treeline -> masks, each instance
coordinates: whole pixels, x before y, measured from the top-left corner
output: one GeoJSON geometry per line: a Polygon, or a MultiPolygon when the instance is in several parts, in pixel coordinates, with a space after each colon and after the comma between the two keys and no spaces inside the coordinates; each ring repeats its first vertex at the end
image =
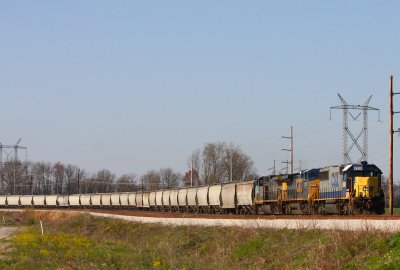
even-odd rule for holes
{"type": "Polygon", "coordinates": [[[169,168],[164,168],[156,170],[150,170],[139,177],[135,173],[125,174],[118,177],[108,169],[101,170],[96,173],[89,173],[84,169],[77,166],[58,162],[54,164],[47,162],[37,162],[29,161],[23,162],[12,160],[0,165],[0,195],[8,194],[35,195],[88,193],[129,192],[141,190],[151,190],[184,186],[195,186],[214,183],[250,179],[256,178],[253,162],[240,148],[232,144],[220,143],[207,143],[202,150],[196,149],[188,159],[188,170],[184,175],[169,168]]]}
{"type": "MultiPolygon", "coordinates": [[[[398,183],[393,183],[393,195],[394,193],[393,200],[393,207],[398,208],[400,208],[400,184],[398,183]]],[[[389,182],[387,177],[383,176],[382,179],[382,188],[384,192],[385,196],[385,203],[386,207],[389,207],[389,182]]]]}
{"type": "Polygon", "coordinates": [[[0,194],[19,194],[23,195],[28,194],[38,195],[59,194],[94,193],[127,192],[160,188],[167,188],[179,186],[182,181],[182,177],[170,168],[149,171],[140,178],[133,173],[123,175],[118,177],[109,170],[105,169],[101,170],[96,173],[90,174],[83,169],[73,165],[66,165],[59,162],[54,164],[47,162],[33,162],[29,161],[24,163],[16,162],[6,162],[0,169],[0,194]]]}

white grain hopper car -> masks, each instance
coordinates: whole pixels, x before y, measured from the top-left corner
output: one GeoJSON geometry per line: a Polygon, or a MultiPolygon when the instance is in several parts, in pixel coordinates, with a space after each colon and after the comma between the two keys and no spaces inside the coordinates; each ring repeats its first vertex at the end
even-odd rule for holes
{"type": "Polygon", "coordinates": [[[120,201],[121,207],[125,207],[123,208],[129,207],[129,194],[125,193],[121,193],[120,196],[120,201]]]}
{"type": "Polygon", "coordinates": [[[139,208],[143,208],[143,193],[137,193],[136,196],[136,207],[139,208]]]}
{"type": "Polygon", "coordinates": [[[69,202],[69,196],[65,195],[60,195],[58,196],[57,197],[57,203],[58,207],[68,207],[70,205],[69,202]]]}
{"type": "Polygon", "coordinates": [[[26,195],[22,196],[16,195],[0,195],[0,207],[52,207],[93,208],[145,209],[147,210],[166,211],[182,211],[206,213],[230,212],[241,213],[254,213],[254,181],[246,181],[244,182],[237,182],[217,184],[206,186],[182,188],[129,193],[80,194],[66,195],[26,195]]]}
{"type": "Polygon", "coordinates": [[[221,192],[222,208],[224,212],[226,212],[233,209],[236,209],[235,197],[236,191],[236,184],[234,183],[229,183],[227,184],[223,184],[222,187],[221,192]]]}
{"type": "Polygon", "coordinates": [[[12,207],[16,207],[20,206],[20,196],[17,196],[13,195],[11,196],[7,196],[7,206],[12,207]]]}
{"type": "Polygon", "coordinates": [[[187,189],[187,206],[190,212],[194,212],[197,211],[197,189],[196,187],[192,187],[187,189]]]}
{"type": "Polygon", "coordinates": [[[120,199],[120,194],[118,193],[114,193],[112,194],[111,195],[111,205],[115,208],[119,208],[121,206],[120,199]]]}
{"type": "Polygon", "coordinates": [[[26,195],[24,196],[20,196],[20,206],[25,207],[32,207],[33,205],[33,196],[31,195],[26,195]]]}
{"type": "Polygon", "coordinates": [[[7,196],[0,196],[0,208],[6,207],[7,205],[7,196]]]}
{"type": "Polygon", "coordinates": [[[187,207],[187,189],[185,188],[183,189],[179,189],[178,192],[178,198],[179,210],[182,211],[186,211],[187,207]]]}
{"type": "Polygon", "coordinates": [[[73,194],[75,195],[70,195],[69,198],[69,206],[74,207],[79,207],[81,206],[80,201],[80,195],[78,194],[73,194]]]}
{"type": "Polygon", "coordinates": [[[209,189],[208,196],[209,194],[209,203],[211,212],[220,212],[221,208],[221,194],[222,186],[221,184],[217,184],[217,185],[210,186],[209,189]]]}
{"type": "Polygon", "coordinates": [[[38,207],[42,207],[43,209],[46,205],[46,203],[45,196],[43,195],[35,195],[37,196],[32,196],[32,200],[33,206],[38,207]]]}
{"type": "Polygon", "coordinates": [[[101,194],[92,194],[91,196],[91,200],[92,206],[96,208],[100,208],[102,206],[101,203],[101,194]]]}
{"type": "Polygon", "coordinates": [[[205,187],[198,187],[197,190],[197,199],[198,207],[197,211],[201,213],[205,213],[209,212],[208,194],[209,188],[208,186],[203,186],[205,187]]]}
{"type": "Polygon", "coordinates": [[[91,205],[91,195],[89,194],[82,194],[80,197],[80,202],[82,207],[87,208],[85,207],[90,207],[91,205]]]}
{"type": "Polygon", "coordinates": [[[170,206],[170,190],[164,190],[162,193],[162,204],[164,208],[164,210],[169,210],[170,206]]]}
{"type": "Polygon", "coordinates": [[[143,205],[143,208],[148,209],[150,208],[149,202],[149,198],[150,192],[146,192],[142,193],[143,198],[142,196],[143,203],[142,201],[143,205]]]}
{"type": "Polygon", "coordinates": [[[177,189],[175,190],[171,190],[170,193],[170,206],[172,210],[177,211],[179,210],[178,196],[178,192],[179,190],[177,189]]]}
{"type": "MultiPolygon", "coordinates": [[[[58,195],[46,195],[45,198],[45,203],[47,207],[55,208],[59,205],[57,203],[58,195]]],[[[36,203],[35,206],[36,208],[36,203]]]]}
{"type": "Polygon", "coordinates": [[[104,208],[105,207],[109,208],[111,205],[111,194],[102,194],[101,197],[101,204],[104,208]]]}
{"type": "Polygon", "coordinates": [[[159,212],[162,209],[163,205],[163,191],[156,191],[156,208],[159,212]]]}
{"type": "Polygon", "coordinates": [[[132,193],[128,195],[128,199],[129,205],[131,208],[136,208],[136,193],[132,193]]]}
{"type": "Polygon", "coordinates": [[[156,210],[156,191],[152,191],[152,193],[151,191],[149,197],[149,201],[150,209],[152,210],[156,210]]]}

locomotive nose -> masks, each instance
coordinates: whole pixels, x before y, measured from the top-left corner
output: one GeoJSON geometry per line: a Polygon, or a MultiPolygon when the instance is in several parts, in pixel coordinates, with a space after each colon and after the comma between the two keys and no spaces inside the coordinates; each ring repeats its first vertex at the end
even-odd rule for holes
{"type": "Polygon", "coordinates": [[[357,197],[361,197],[372,198],[376,196],[379,196],[379,192],[378,185],[379,184],[378,177],[370,176],[368,177],[357,177],[356,176],[354,188],[355,186],[355,196],[357,197]]]}

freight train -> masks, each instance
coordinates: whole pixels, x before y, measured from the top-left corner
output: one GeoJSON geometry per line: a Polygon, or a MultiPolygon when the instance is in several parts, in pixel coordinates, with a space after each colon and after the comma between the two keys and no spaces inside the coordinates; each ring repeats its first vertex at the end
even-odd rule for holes
{"type": "Polygon", "coordinates": [[[141,191],[125,193],[90,194],[56,195],[4,195],[0,196],[0,207],[5,208],[27,207],[44,208],[83,208],[106,209],[130,209],[139,210],[202,213],[264,214],[282,214],[309,215],[332,214],[348,215],[359,214],[383,214],[385,207],[381,178],[382,172],[376,165],[365,162],[358,164],[353,164],[312,169],[293,174],[263,176],[256,180],[215,184],[202,186],[149,191],[141,191]]]}

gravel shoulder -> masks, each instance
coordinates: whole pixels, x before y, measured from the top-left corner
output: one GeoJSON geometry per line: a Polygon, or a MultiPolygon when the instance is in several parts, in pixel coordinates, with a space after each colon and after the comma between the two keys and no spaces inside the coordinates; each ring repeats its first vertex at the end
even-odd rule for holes
{"type": "Polygon", "coordinates": [[[377,220],[355,219],[314,219],[310,218],[306,219],[228,219],[183,218],[175,218],[132,216],[119,215],[103,213],[90,212],[90,214],[95,216],[119,219],[129,221],[145,223],[157,223],[165,225],[176,226],[182,225],[189,226],[210,226],[233,227],[254,228],[295,229],[319,229],[330,230],[363,231],[376,230],[388,232],[395,232],[400,231],[400,220],[377,220]]]}

